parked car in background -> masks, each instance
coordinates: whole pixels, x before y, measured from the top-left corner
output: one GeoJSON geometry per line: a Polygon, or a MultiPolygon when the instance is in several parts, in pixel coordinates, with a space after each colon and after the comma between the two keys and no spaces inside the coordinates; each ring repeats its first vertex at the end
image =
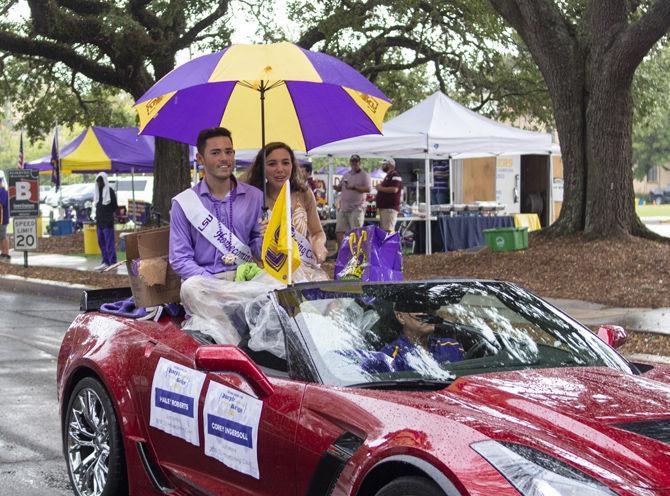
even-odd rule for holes
{"type": "Polygon", "coordinates": [[[670,184],[664,186],[651,189],[649,193],[650,200],[658,204],[665,204],[670,203],[670,184]]]}
{"type": "Polygon", "coordinates": [[[77,183],[79,184],[62,185],[58,192],[53,190],[45,195],[44,202],[52,207],[62,206],[64,208],[69,207],[75,209],[83,208],[87,202],[92,202],[94,193],[95,183],[77,183]]]}
{"type": "Polygon", "coordinates": [[[154,178],[150,175],[135,175],[134,181],[130,176],[126,176],[115,178],[110,178],[110,185],[116,190],[117,202],[119,206],[128,206],[129,202],[133,197],[133,186],[134,188],[134,196],[136,201],[142,201],[148,203],[152,203],[154,178]]]}

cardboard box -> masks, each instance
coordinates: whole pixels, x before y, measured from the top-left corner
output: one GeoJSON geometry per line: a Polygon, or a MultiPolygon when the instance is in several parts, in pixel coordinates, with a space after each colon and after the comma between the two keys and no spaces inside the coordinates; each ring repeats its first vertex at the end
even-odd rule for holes
{"type": "Polygon", "coordinates": [[[142,231],[125,235],[126,262],[132,293],[137,306],[146,307],[167,303],[180,302],[180,293],[181,279],[171,268],[168,261],[169,235],[169,227],[142,231]]]}

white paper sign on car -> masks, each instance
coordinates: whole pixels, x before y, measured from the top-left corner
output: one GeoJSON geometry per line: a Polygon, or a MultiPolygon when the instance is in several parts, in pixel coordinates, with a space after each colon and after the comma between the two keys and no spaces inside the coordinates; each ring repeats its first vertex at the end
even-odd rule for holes
{"type": "Polygon", "coordinates": [[[257,438],[262,408],[262,401],[231,388],[215,382],[210,382],[205,401],[203,413],[205,424],[205,454],[214,458],[231,468],[259,479],[258,454],[257,438]]]}
{"type": "Polygon", "coordinates": [[[183,439],[192,444],[199,446],[199,434],[198,427],[199,423],[198,404],[202,388],[206,375],[203,373],[163,358],[160,358],[153,377],[151,395],[150,425],[167,433],[183,439]]]}

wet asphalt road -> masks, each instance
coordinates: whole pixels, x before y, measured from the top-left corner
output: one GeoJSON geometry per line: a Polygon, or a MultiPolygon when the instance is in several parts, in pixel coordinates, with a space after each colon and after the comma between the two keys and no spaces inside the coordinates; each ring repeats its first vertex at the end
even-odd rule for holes
{"type": "Polygon", "coordinates": [[[78,303],[46,297],[0,291],[0,381],[0,496],[57,496],[72,495],[61,449],[61,435],[55,381],[57,356],[61,340],[68,326],[78,312],[78,303]]]}

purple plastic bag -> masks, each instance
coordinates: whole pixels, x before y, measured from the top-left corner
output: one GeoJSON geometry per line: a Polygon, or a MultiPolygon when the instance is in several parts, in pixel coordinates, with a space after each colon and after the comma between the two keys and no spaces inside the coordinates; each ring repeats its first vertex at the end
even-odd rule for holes
{"type": "Polygon", "coordinates": [[[403,281],[402,266],[402,258],[400,238],[398,233],[388,234],[377,226],[365,226],[351,231],[347,232],[339,249],[334,274],[334,279],[357,279],[365,281],[403,281]]]}

